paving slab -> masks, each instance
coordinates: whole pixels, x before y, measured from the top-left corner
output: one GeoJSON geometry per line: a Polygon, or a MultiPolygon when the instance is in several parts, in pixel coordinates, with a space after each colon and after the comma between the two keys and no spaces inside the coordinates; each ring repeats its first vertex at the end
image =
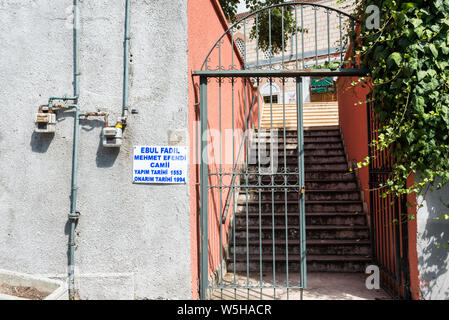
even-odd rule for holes
{"type": "MultiPolygon", "coordinates": [[[[276,274],[276,279],[273,278],[273,274],[264,274],[261,281],[260,276],[254,274],[248,278],[245,275],[229,273],[223,276],[222,287],[229,287],[224,289],[216,288],[209,290],[210,298],[216,300],[301,300],[301,293],[300,289],[290,289],[280,288],[273,289],[273,283],[280,287],[286,287],[287,281],[286,274],[276,274]],[[250,289],[232,288],[237,286],[242,287],[244,286],[251,287],[250,289]]],[[[303,289],[302,300],[374,300],[378,299],[385,300],[390,300],[391,298],[383,289],[374,289],[370,290],[366,288],[365,283],[367,275],[360,273],[309,273],[307,277],[307,289],[303,289]]],[[[290,286],[299,286],[299,275],[290,273],[288,281],[290,286]]]]}

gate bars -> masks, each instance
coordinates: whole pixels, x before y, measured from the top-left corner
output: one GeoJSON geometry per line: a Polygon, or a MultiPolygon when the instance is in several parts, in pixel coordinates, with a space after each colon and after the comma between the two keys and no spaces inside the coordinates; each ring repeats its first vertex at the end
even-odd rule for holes
{"type": "Polygon", "coordinates": [[[201,299],[208,299],[207,290],[219,290],[221,299],[225,290],[233,290],[233,297],[237,299],[238,291],[246,290],[246,298],[251,298],[251,292],[257,290],[259,299],[263,299],[267,289],[272,289],[275,298],[277,289],[284,289],[288,299],[292,288],[302,291],[306,286],[305,226],[305,191],[302,109],[302,77],[290,79],[298,97],[296,105],[296,128],[298,151],[287,149],[287,142],[285,90],[288,79],[270,77],[265,80],[270,86],[270,103],[264,107],[270,109],[270,126],[267,131],[261,130],[261,101],[260,94],[261,77],[247,78],[230,78],[230,105],[223,107],[223,92],[226,93],[225,78],[218,78],[218,103],[212,102],[218,106],[218,119],[214,119],[208,112],[208,84],[212,81],[205,76],[200,76],[200,109],[201,203],[201,295],[201,299]],[[268,286],[263,279],[264,267],[263,250],[264,236],[263,230],[271,228],[273,284],[268,286]],[[276,129],[273,124],[273,83],[277,80],[282,84],[282,128],[276,129]],[[276,260],[280,257],[276,252],[279,235],[276,231],[276,221],[284,218],[285,268],[279,269],[276,260]],[[292,280],[289,260],[295,253],[289,253],[289,248],[296,239],[300,249],[298,257],[294,261],[299,263],[299,281],[292,280]],[[275,192],[284,192],[283,213],[275,212],[275,192]],[[293,216],[287,211],[292,204],[297,206],[298,225],[292,227],[288,222],[293,216]],[[235,98],[236,88],[239,84],[244,90],[243,107],[238,105],[235,98]],[[296,171],[288,168],[289,159],[292,155],[296,157],[296,171]],[[262,194],[271,193],[271,204],[262,203],[262,194]],[[257,229],[258,240],[249,238],[249,228],[257,229]],[[232,147],[229,143],[228,137],[223,137],[223,132],[231,127],[232,147]],[[237,219],[244,219],[244,230],[236,229],[237,219]],[[216,273],[215,284],[210,284],[208,275],[212,272],[216,273]],[[244,232],[244,247],[241,242],[238,249],[236,237],[240,237],[244,232]],[[278,273],[285,274],[285,284],[280,283],[277,278],[278,273]],[[237,261],[240,249],[246,257],[245,262],[237,261]],[[258,283],[254,284],[251,274],[255,270],[258,274],[258,283]],[[249,205],[256,200],[257,211],[249,211],[249,205]],[[232,273],[232,281],[225,280],[224,275],[228,272],[232,273]],[[290,200],[289,193],[298,194],[297,200],[290,200]],[[269,142],[269,159],[265,158],[267,150],[265,142],[269,142]],[[299,232],[299,239],[291,236],[292,230],[299,232]],[[244,273],[246,278],[243,284],[239,276],[239,272],[244,273]],[[211,134],[213,124],[218,126],[218,132],[211,134]],[[282,136],[282,143],[276,146],[278,134],[282,136]],[[250,240],[258,242],[256,247],[250,248],[250,240]],[[251,261],[250,255],[258,254],[258,259],[251,261]],[[257,199],[251,197],[250,191],[256,191],[257,199]],[[233,266],[230,270],[225,267],[226,261],[233,266]],[[265,167],[262,160],[268,160],[269,168],[265,167]],[[232,151],[232,163],[227,163],[225,159],[229,159],[232,151]],[[258,90],[251,90],[252,83],[256,84],[258,90]],[[235,132],[243,129],[242,138],[235,132]],[[278,161],[282,160],[283,166],[277,167],[278,161]],[[283,154],[278,157],[277,150],[282,150],[283,154]],[[266,218],[271,216],[271,224],[266,218]],[[258,132],[252,135],[256,127],[258,132]],[[253,92],[253,99],[248,98],[253,92]],[[258,142],[252,140],[257,136],[258,142]],[[228,111],[223,116],[223,110],[228,111]]]}
{"type": "Polygon", "coordinates": [[[200,259],[200,299],[210,298],[208,291],[219,291],[221,300],[225,290],[233,290],[233,298],[237,300],[237,292],[243,290],[248,300],[255,289],[261,300],[265,292],[272,289],[275,299],[277,289],[284,290],[286,297],[290,298],[290,290],[299,290],[302,299],[302,289],[306,287],[305,220],[305,192],[302,108],[303,96],[303,77],[318,76],[365,76],[368,70],[358,68],[355,57],[357,20],[339,9],[314,3],[288,2],[261,9],[248,15],[230,26],[217,41],[208,53],[200,70],[193,73],[200,78],[200,134],[200,215],[201,242],[200,259]],[[285,92],[287,86],[297,95],[295,101],[297,149],[287,149],[287,140],[291,134],[286,128],[286,114],[285,92]],[[270,110],[269,126],[263,136],[261,129],[262,106],[264,102],[260,88],[265,83],[269,88],[268,100],[264,106],[270,110]],[[272,254],[272,285],[264,284],[263,274],[268,265],[264,261],[264,240],[273,246],[267,252],[272,254]],[[280,236],[274,225],[284,219],[284,248],[285,268],[278,267],[280,236]],[[262,152],[267,152],[267,146],[261,147],[261,136],[269,142],[269,170],[261,165],[262,152]],[[276,81],[281,84],[282,106],[273,102],[273,85],[276,81]],[[282,125],[274,126],[273,110],[282,110],[282,125]],[[282,200],[279,207],[284,213],[275,212],[275,192],[282,200]],[[289,170],[287,160],[296,156],[296,170],[289,170]],[[223,145],[228,139],[222,137],[226,130],[231,130],[232,144],[223,145]],[[260,39],[265,33],[268,49],[263,51],[259,45],[260,39]],[[288,252],[293,240],[298,242],[299,252],[288,252]],[[281,47],[277,53],[273,47],[274,39],[280,39],[281,47]],[[256,163],[251,163],[254,157],[254,140],[258,138],[256,163]],[[298,279],[294,279],[290,266],[299,269],[298,279]],[[274,148],[278,132],[283,142],[274,148]],[[292,227],[288,221],[292,218],[297,219],[297,226],[292,227]],[[250,279],[252,271],[259,274],[258,280],[250,279]],[[242,252],[238,258],[244,258],[244,263],[237,261],[238,249],[242,252]],[[250,239],[249,231],[257,233],[257,238],[250,239]],[[296,206],[295,217],[287,211],[296,206]],[[274,167],[278,160],[285,165],[279,168],[274,167]],[[270,196],[272,201],[262,200],[264,194],[270,196]],[[278,279],[279,271],[285,274],[285,279],[278,279]],[[261,24],[262,18],[267,18],[267,27],[261,24]],[[227,271],[232,272],[231,279],[225,279],[227,271]],[[237,249],[236,240],[245,243],[237,249]],[[223,163],[224,158],[233,158],[229,163],[223,163]],[[240,271],[245,275],[243,279],[236,274],[240,271]],[[277,156],[277,149],[283,151],[282,156],[277,156]],[[250,248],[250,240],[257,245],[250,248]],[[351,35],[343,37],[343,31],[351,35]],[[263,230],[268,230],[267,234],[263,237],[263,230]],[[288,24],[294,24],[289,30],[288,24]],[[291,201],[288,194],[293,194],[291,201]]]}
{"type": "Polygon", "coordinates": [[[368,140],[369,155],[373,158],[369,165],[370,204],[371,222],[372,254],[375,264],[379,267],[381,274],[381,287],[384,289],[396,299],[411,299],[409,274],[408,253],[408,221],[406,201],[407,201],[405,196],[398,197],[390,194],[383,198],[384,189],[379,188],[380,184],[384,184],[392,173],[392,169],[393,159],[389,154],[388,150],[380,151],[373,147],[372,142],[378,139],[378,130],[382,124],[378,122],[372,102],[367,104],[368,122],[368,140]]]}

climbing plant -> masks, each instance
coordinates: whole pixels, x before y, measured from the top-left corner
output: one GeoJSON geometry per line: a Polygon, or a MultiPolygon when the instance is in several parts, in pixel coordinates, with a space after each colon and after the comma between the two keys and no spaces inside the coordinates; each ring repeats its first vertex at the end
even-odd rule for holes
{"type": "MultiPolygon", "coordinates": [[[[427,188],[440,188],[449,181],[449,1],[445,0],[428,1],[424,0],[407,1],[393,0],[362,0],[357,6],[355,13],[361,20],[360,45],[357,50],[361,60],[361,66],[369,69],[369,82],[365,77],[359,80],[372,88],[372,94],[370,98],[381,126],[378,139],[374,143],[373,147],[383,150],[388,148],[389,152],[393,159],[393,174],[384,185],[385,193],[406,194],[413,192],[424,193],[427,188]],[[380,9],[380,28],[373,28],[367,21],[373,18],[364,10],[373,5],[380,9]],[[414,172],[420,172],[419,179],[411,185],[406,185],[407,178],[414,172]]],[[[368,164],[372,159],[367,158],[364,163],[358,163],[359,167],[368,164]]]]}
{"type": "MultiPolygon", "coordinates": [[[[372,147],[382,150],[388,149],[389,153],[393,159],[393,173],[386,183],[382,186],[386,194],[391,193],[398,195],[414,192],[423,194],[428,188],[441,187],[449,182],[449,1],[445,0],[361,0],[355,2],[354,17],[359,17],[361,24],[356,51],[360,58],[361,67],[369,70],[368,77],[362,78],[352,85],[362,84],[371,88],[370,102],[373,104],[380,123],[379,136],[372,147]],[[379,26],[374,29],[372,25],[373,16],[366,9],[370,7],[378,8],[380,15],[379,26]],[[405,184],[408,178],[413,172],[419,172],[419,178],[410,185],[405,184]]],[[[252,12],[266,6],[280,3],[284,0],[220,0],[229,19],[234,19],[238,3],[245,1],[246,5],[252,12]]],[[[278,33],[278,37],[272,40],[272,47],[269,49],[268,32],[260,28],[259,46],[266,51],[278,52],[282,46],[282,33],[278,33]]],[[[285,9],[284,15],[285,41],[294,30],[293,19],[285,9]]],[[[279,9],[272,9],[272,23],[278,31],[283,20],[279,9]]],[[[259,26],[268,26],[268,14],[259,16],[259,26]]],[[[357,164],[361,168],[374,159],[366,158],[364,162],[357,164]]],[[[353,0],[338,0],[338,4],[348,3],[353,0]]],[[[346,33],[351,36],[349,25],[346,33]]],[[[251,34],[254,38],[254,29],[251,34]]]]}

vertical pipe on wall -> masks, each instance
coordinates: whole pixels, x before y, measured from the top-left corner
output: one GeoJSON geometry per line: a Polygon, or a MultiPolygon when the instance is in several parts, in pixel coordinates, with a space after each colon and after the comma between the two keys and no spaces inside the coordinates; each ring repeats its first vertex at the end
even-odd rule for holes
{"type": "Polygon", "coordinates": [[[71,198],[71,208],[69,216],[70,227],[69,242],[69,296],[72,300],[75,295],[74,265],[74,253],[76,244],[75,241],[75,231],[77,220],[78,222],[79,214],[76,210],[77,194],[78,185],[77,187],[77,174],[78,152],[79,130],[79,118],[80,114],[78,106],[75,107],[74,132],[73,145],[72,168],[72,175],[71,198]]]}
{"type": "Polygon", "coordinates": [[[122,113],[122,117],[126,117],[128,109],[128,93],[129,71],[129,53],[130,33],[129,29],[130,21],[130,0],[126,0],[125,11],[125,25],[124,48],[124,63],[123,78],[124,76],[123,83],[123,90],[122,113]]]}
{"type": "MultiPolygon", "coordinates": [[[[78,99],[79,95],[79,79],[80,75],[79,64],[79,13],[78,15],[79,9],[79,0],[73,0],[73,15],[74,19],[73,24],[73,34],[74,50],[73,48],[74,54],[73,58],[74,62],[74,96],[77,100],[78,99]]],[[[77,103],[77,101],[74,102],[77,103]]]]}
{"type": "Polygon", "coordinates": [[[73,145],[72,166],[71,202],[71,208],[69,216],[70,231],[69,238],[69,256],[68,267],[69,275],[68,273],[69,281],[69,296],[72,300],[75,295],[74,264],[75,238],[75,230],[79,215],[76,210],[77,196],[77,174],[78,152],[79,126],[79,118],[80,114],[78,105],[79,89],[79,79],[80,75],[79,68],[79,17],[78,13],[79,9],[79,0],[73,0],[74,22],[73,21],[74,61],[74,83],[75,109],[73,145]]]}

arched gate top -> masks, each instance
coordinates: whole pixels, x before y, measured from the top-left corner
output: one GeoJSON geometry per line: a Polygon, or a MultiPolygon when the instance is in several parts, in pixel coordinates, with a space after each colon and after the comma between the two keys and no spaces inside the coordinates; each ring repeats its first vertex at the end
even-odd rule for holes
{"type": "Polygon", "coordinates": [[[231,25],[218,39],[207,54],[200,71],[195,72],[196,75],[204,75],[209,77],[260,76],[278,75],[287,77],[313,75],[342,75],[353,76],[366,74],[366,70],[359,69],[355,63],[355,46],[349,43],[355,43],[358,20],[345,11],[322,4],[299,2],[288,2],[269,6],[248,14],[231,25]],[[234,58],[235,50],[239,50],[242,61],[238,61],[234,58]],[[229,40],[228,49],[223,44],[226,36],[229,40]],[[240,44],[236,43],[236,39],[240,39],[240,44]],[[346,53],[350,47],[352,52],[346,53]]]}

